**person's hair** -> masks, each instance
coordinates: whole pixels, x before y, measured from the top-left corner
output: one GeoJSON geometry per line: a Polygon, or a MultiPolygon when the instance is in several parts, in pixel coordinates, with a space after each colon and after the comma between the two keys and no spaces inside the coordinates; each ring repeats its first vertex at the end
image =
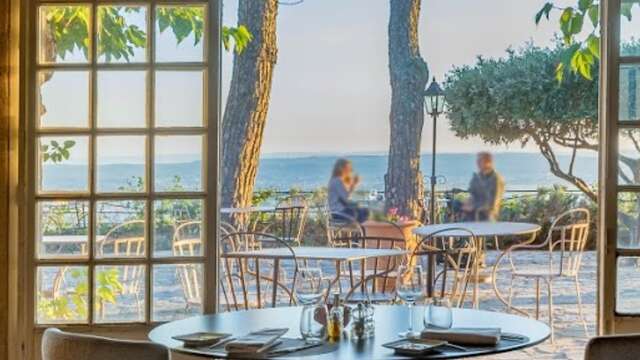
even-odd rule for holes
{"type": "Polygon", "coordinates": [[[482,151],[477,153],[477,157],[480,159],[492,161],[493,160],[493,156],[490,152],[486,151],[482,151]]]}
{"type": "Polygon", "coordinates": [[[332,178],[335,177],[341,176],[343,169],[352,162],[344,158],[340,158],[338,159],[337,159],[334,165],[332,172],[332,178]]]}

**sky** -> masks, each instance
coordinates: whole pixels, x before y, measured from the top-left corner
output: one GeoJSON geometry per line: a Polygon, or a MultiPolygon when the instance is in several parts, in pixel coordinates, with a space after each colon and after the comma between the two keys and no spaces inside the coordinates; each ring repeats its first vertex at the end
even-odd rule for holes
{"type": "MultiPolygon", "coordinates": [[[[387,48],[388,0],[305,0],[302,4],[294,6],[280,6],[277,20],[278,60],[275,68],[270,105],[262,149],[263,153],[292,153],[327,152],[337,153],[388,152],[390,95],[387,48]]],[[[518,48],[529,41],[541,46],[551,45],[557,26],[557,14],[537,27],[533,17],[546,1],[540,0],[423,0],[419,29],[421,54],[428,64],[430,75],[441,82],[446,73],[454,67],[474,63],[478,55],[486,57],[502,57],[508,47],[518,48]]],[[[438,152],[473,152],[483,149],[498,151],[537,151],[532,146],[522,149],[516,144],[509,147],[488,147],[477,139],[463,140],[456,138],[448,128],[448,120],[440,119],[438,123],[438,152]]],[[[224,0],[223,24],[234,25],[237,21],[237,0],[224,0]]],[[[227,95],[232,69],[232,54],[226,53],[223,59],[223,95],[227,95]]],[[[422,151],[429,152],[431,148],[431,119],[426,119],[423,134],[422,151]]],[[[572,4],[576,1],[562,0],[557,4],[572,4]]]]}

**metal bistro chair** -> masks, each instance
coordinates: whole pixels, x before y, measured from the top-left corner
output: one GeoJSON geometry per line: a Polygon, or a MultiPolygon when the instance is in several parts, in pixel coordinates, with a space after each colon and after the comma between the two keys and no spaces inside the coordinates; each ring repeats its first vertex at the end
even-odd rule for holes
{"type": "MultiPolygon", "coordinates": [[[[172,242],[172,250],[173,256],[182,257],[192,257],[202,255],[203,251],[201,235],[202,226],[201,221],[190,221],[180,225],[175,229],[172,242]]],[[[180,283],[183,293],[187,310],[194,306],[201,306],[202,302],[202,267],[195,264],[178,264],[176,267],[176,276],[180,283]]]]}
{"type": "Polygon", "coordinates": [[[586,334],[588,335],[587,324],[583,314],[579,276],[582,259],[588,237],[590,224],[590,212],[582,207],[565,212],[557,217],[552,223],[546,238],[544,242],[538,245],[518,244],[511,247],[499,256],[494,267],[494,277],[502,259],[508,259],[511,271],[511,280],[507,302],[508,310],[512,309],[526,315],[524,311],[512,306],[514,280],[519,278],[536,280],[536,319],[539,319],[540,301],[540,282],[544,281],[547,288],[549,319],[549,325],[551,329],[551,339],[554,340],[553,321],[553,298],[552,285],[555,280],[572,279],[575,285],[578,307],[578,315],[583,325],[586,334]],[[517,250],[537,250],[548,248],[548,265],[544,267],[525,269],[517,267],[514,256],[517,250]],[[559,255],[554,256],[555,250],[559,250],[559,255]]]}
{"type": "MultiPolygon", "coordinates": [[[[351,288],[344,297],[346,302],[360,302],[365,300],[369,300],[373,303],[391,303],[395,298],[395,284],[396,270],[401,261],[396,257],[391,257],[387,258],[380,258],[370,259],[360,263],[359,267],[365,266],[364,276],[363,280],[361,268],[354,270],[350,265],[348,274],[351,284],[351,288]]],[[[402,250],[406,247],[404,238],[396,238],[365,236],[354,236],[356,237],[338,238],[338,241],[347,243],[349,248],[386,249],[395,249],[402,250]]]]}
{"type": "Polygon", "coordinates": [[[444,298],[448,299],[452,307],[464,307],[470,285],[473,286],[471,304],[475,308],[478,304],[478,294],[477,281],[472,285],[472,279],[478,271],[478,257],[477,238],[473,232],[463,227],[451,227],[434,232],[424,237],[417,245],[408,261],[413,262],[415,257],[421,258],[420,263],[425,264],[424,257],[427,257],[426,266],[430,266],[432,261],[435,269],[431,286],[431,296],[437,298],[444,298]],[[453,237],[445,234],[452,231],[468,234],[464,236],[457,236],[453,237]]]}
{"type": "Polygon", "coordinates": [[[44,331],[41,348],[42,360],[120,360],[125,359],[148,360],[170,360],[170,351],[162,345],[149,342],[112,339],[110,338],[81,334],[68,333],[55,328],[49,328],[44,331]]]}
{"type": "Polygon", "coordinates": [[[275,211],[275,219],[277,226],[275,233],[279,238],[295,246],[299,246],[301,244],[308,213],[308,205],[304,196],[298,195],[294,195],[286,198],[277,204],[275,211]]]}
{"type": "Polygon", "coordinates": [[[331,212],[326,209],[323,213],[327,237],[328,245],[332,247],[347,247],[351,244],[348,242],[340,241],[340,239],[346,239],[356,237],[363,237],[366,233],[365,228],[353,217],[340,213],[331,212]]]}
{"type": "MultiPolygon", "coordinates": [[[[145,250],[145,220],[131,220],[123,223],[111,228],[99,242],[97,248],[97,256],[105,258],[129,258],[134,257],[139,258],[144,256],[145,250]]],[[[136,300],[137,309],[140,316],[142,316],[143,308],[140,296],[141,289],[144,283],[144,267],[135,265],[122,265],[122,274],[119,274],[119,280],[123,286],[122,295],[133,295],[136,300]]],[[[100,306],[101,317],[104,317],[105,306],[100,306]]]]}
{"type": "Polygon", "coordinates": [[[248,232],[237,232],[222,236],[220,242],[222,258],[222,272],[225,279],[220,281],[222,294],[225,298],[227,310],[247,310],[253,308],[265,308],[267,298],[266,294],[273,290],[273,285],[285,292],[290,302],[293,294],[292,289],[298,266],[293,248],[286,242],[276,236],[264,233],[248,232]],[[275,285],[271,275],[273,271],[273,264],[268,264],[266,268],[261,266],[260,259],[256,258],[252,262],[247,258],[228,257],[224,254],[254,248],[252,244],[259,243],[259,248],[276,247],[285,247],[292,255],[294,267],[291,288],[286,285],[289,281],[285,265],[281,264],[278,273],[279,279],[275,285]]]}

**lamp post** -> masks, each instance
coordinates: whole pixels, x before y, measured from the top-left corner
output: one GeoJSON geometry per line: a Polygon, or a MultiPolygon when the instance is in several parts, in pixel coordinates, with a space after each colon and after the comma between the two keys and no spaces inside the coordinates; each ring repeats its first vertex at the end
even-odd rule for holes
{"type": "Polygon", "coordinates": [[[424,92],[425,102],[425,112],[433,118],[433,130],[432,153],[432,164],[430,182],[430,214],[429,219],[431,224],[435,224],[436,195],[435,191],[436,179],[436,151],[437,129],[437,119],[444,111],[445,101],[444,92],[433,76],[432,81],[424,92]]]}

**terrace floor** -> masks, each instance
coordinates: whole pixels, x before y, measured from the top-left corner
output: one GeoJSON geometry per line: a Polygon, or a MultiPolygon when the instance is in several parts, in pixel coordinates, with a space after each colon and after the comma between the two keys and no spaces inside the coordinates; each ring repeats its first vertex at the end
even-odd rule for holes
{"type": "MultiPolygon", "coordinates": [[[[549,340],[535,347],[516,352],[482,358],[489,359],[583,359],[584,349],[588,340],[577,314],[577,303],[573,281],[564,280],[554,283],[555,345],[549,340]]],[[[592,251],[585,253],[580,279],[584,309],[590,336],[595,334],[597,286],[597,253],[592,251]]],[[[513,303],[520,308],[526,310],[533,316],[535,308],[535,285],[532,281],[527,284],[516,284],[516,296],[513,303]]],[[[505,307],[497,300],[490,285],[481,285],[481,309],[495,311],[505,311],[505,307]]],[[[529,266],[540,266],[545,263],[547,252],[527,252],[517,254],[518,258],[526,258],[529,266]]],[[[547,300],[543,297],[541,307],[541,321],[547,321],[547,300]]],[[[502,292],[506,293],[508,285],[504,276],[498,275],[498,285],[502,292]]],[[[489,264],[498,253],[491,251],[488,255],[489,264]]],[[[628,281],[634,281],[634,277],[629,277],[628,281]]],[[[543,288],[542,295],[546,294],[543,288]]]]}

